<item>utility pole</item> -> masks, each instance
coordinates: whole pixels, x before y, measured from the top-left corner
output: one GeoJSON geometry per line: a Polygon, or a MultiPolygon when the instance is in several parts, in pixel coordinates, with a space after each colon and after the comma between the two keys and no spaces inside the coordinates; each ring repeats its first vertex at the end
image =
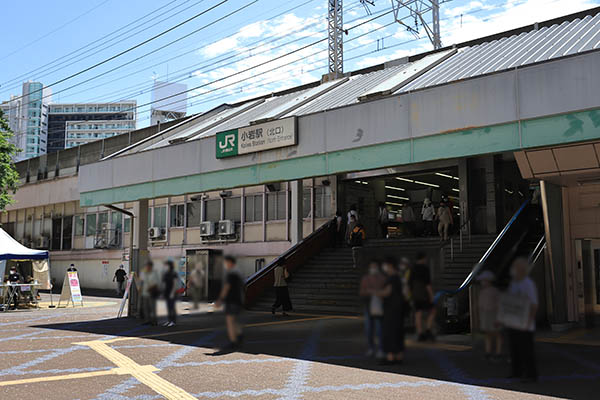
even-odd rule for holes
{"type": "Polygon", "coordinates": [[[343,73],[343,36],[344,32],[343,27],[343,0],[328,0],[328,25],[329,69],[329,75],[331,79],[336,79],[342,77],[343,73]]]}

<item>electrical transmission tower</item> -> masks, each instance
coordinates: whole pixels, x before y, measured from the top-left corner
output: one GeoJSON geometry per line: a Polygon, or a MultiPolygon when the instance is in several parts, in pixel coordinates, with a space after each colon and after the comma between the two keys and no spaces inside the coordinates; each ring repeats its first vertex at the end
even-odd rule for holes
{"type": "Polygon", "coordinates": [[[329,58],[329,75],[335,79],[343,75],[343,36],[344,32],[343,27],[343,0],[328,0],[328,36],[329,58]]]}
{"type": "MultiPolygon", "coordinates": [[[[438,49],[442,47],[439,19],[439,8],[440,4],[450,0],[390,0],[395,20],[418,38],[422,27],[426,33],[434,48],[438,49]],[[426,19],[428,14],[431,14],[431,22],[426,19]]],[[[375,0],[360,0],[362,4],[366,7],[373,5],[375,0]]]]}

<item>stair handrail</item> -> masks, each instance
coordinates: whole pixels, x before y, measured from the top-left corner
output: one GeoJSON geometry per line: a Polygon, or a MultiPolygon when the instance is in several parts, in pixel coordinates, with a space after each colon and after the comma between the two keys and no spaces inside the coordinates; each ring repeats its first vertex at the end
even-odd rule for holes
{"type": "MultiPolygon", "coordinates": [[[[273,271],[278,264],[290,258],[305,248],[306,245],[318,239],[322,240],[325,233],[333,228],[336,224],[335,218],[322,225],[313,232],[298,242],[272,261],[266,266],[253,274],[247,278],[245,283],[246,291],[246,304],[252,303],[254,299],[248,297],[249,288],[254,285],[273,271]]],[[[327,241],[323,241],[323,245],[327,245],[327,241]]]]}
{"type": "Polygon", "coordinates": [[[535,265],[546,248],[546,244],[547,246],[545,235],[543,234],[536,245],[536,246],[528,258],[529,264],[531,269],[534,265],[535,265]]]}
{"type": "Polygon", "coordinates": [[[462,283],[457,289],[448,291],[449,290],[442,290],[437,292],[434,297],[434,304],[444,295],[454,295],[460,292],[470,285],[474,277],[478,275],[482,267],[488,259],[490,255],[496,248],[498,244],[504,237],[517,219],[530,202],[529,198],[523,203],[511,218],[481,258],[475,265],[473,269],[462,283]]]}

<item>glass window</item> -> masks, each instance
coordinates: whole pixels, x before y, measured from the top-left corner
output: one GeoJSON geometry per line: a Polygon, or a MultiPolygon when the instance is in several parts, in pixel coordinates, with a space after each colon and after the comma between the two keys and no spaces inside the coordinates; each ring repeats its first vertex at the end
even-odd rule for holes
{"type": "Polygon", "coordinates": [[[205,220],[207,221],[218,222],[221,218],[221,199],[214,199],[205,201],[205,220]]]}
{"type": "Polygon", "coordinates": [[[74,219],[74,232],[75,236],[83,236],[84,232],[84,220],[81,215],[76,215],[74,219]]]}
{"type": "Polygon", "coordinates": [[[263,199],[263,195],[261,194],[256,195],[246,196],[245,201],[245,222],[258,222],[262,221],[263,199]]]}
{"type": "Polygon", "coordinates": [[[123,216],[121,212],[112,212],[111,215],[111,222],[113,229],[115,229],[119,231],[121,231],[122,227],[122,222],[123,216]]]}
{"type": "Polygon", "coordinates": [[[267,220],[271,221],[276,220],[286,220],[286,191],[279,191],[281,192],[267,193],[267,220]]]}
{"type": "Polygon", "coordinates": [[[62,230],[62,250],[70,250],[72,246],[72,240],[73,216],[67,216],[63,217],[62,230]]]}
{"type": "Polygon", "coordinates": [[[235,197],[233,198],[226,198],[224,201],[224,214],[225,220],[231,220],[237,222],[241,221],[241,197],[235,197]]]}
{"type": "Polygon", "coordinates": [[[176,205],[171,205],[170,208],[170,226],[173,227],[183,227],[184,225],[185,208],[184,204],[178,204],[176,205]]]}
{"type": "Polygon", "coordinates": [[[311,215],[311,188],[309,187],[304,187],[303,192],[303,218],[309,218],[311,215]]]}
{"type": "Polygon", "coordinates": [[[131,221],[130,217],[125,217],[124,220],[123,225],[123,229],[124,233],[129,233],[131,230],[131,221]]]}
{"type": "Polygon", "coordinates": [[[161,206],[159,207],[154,207],[154,217],[153,226],[161,228],[166,228],[166,206],[161,206]]]}
{"type": "Polygon", "coordinates": [[[327,218],[332,216],[331,199],[331,187],[315,187],[315,218],[327,218]]]}
{"type": "Polygon", "coordinates": [[[97,226],[98,228],[102,228],[102,225],[106,223],[108,223],[108,212],[102,212],[98,214],[98,219],[97,226]]]}
{"type": "Polygon", "coordinates": [[[195,227],[199,226],[202,219],[201,212],[201,202],[188,202],[187,205],[187,227],[195,227]]]}
{"type": "Polygon", "coordinates": [[[86,236],[94,236],[96,233],[96,214],[87,214],[86,217],[86,236]]]}

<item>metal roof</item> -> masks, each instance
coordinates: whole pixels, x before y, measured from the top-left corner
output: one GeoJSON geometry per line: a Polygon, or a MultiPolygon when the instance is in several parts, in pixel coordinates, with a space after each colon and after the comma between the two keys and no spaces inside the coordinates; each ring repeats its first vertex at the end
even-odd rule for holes
{"type": "Polygon", "coordinates": [[[600,45],[600,13],[596,15],[574,20],[511,36],[469,47],[460,48],[458,53],[412,82],[395,92],[400,93],[465,79],[545,61],[597,49],[600,45]]]}
{"type": "MultiPolygon", "coordinates": [[[[353,75],[348,79],[325,83],[311,89],[303,89],[279,96],[265,97],[263,103],[246,108],[247,102],[234,108],[241,111],[226,110],[213,116],[209,121],[198,121],[177,135],[184,140],[194,140],[231,129],[244,127],[262,118],[277,115],[282,117],[299,116],[333,109],[358,103],[360,98],[369,93],[376,95],[377,88],[386,88],[395,90],[394,94],[417,90],[501,71],[593,50],[600,50],[600,13],[579,18],[472,45],[466,44],[450,52],[447,48],[437,52],[433,52],[423,57],[415,57],[416,61],[393,65],[374,72],[353,75]],[[415,79],[402,80],[403,71],[420,71],[415,79]],[[440,58],[440,54],[450,55],[440,58]],[[429,61],[432,67],[426,68],[429,61]],[[397,85],[404,85],[397,89],[397,85]]],[[[167,146],[173,141],[173,135],[145,149],[167,146]]],[[[381,94],[390,94],[384,90],[381,94]]]]}

